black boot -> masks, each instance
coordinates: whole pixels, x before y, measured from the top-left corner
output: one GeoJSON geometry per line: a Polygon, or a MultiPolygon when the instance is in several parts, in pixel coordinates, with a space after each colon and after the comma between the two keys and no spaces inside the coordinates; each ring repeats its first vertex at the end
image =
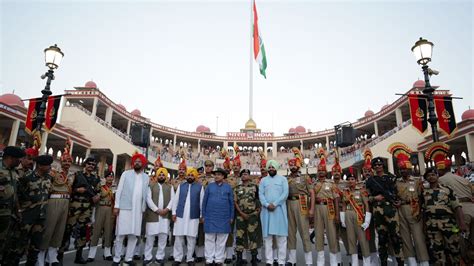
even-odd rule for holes
{"type": "Polygon", "coordinates": [[[252,266],[257,266],[258,264],[257,254],[253,255],[252,254],[251,265],[252,266]]]}
{"type": "Polygon", "coordinates": [[[242,262],[242,252],[237,252],[237,257],[236,264],[234,265],[238,266],[242,266],[243,265],[242,262]]]}
{"type": "Polygon", "coordinates": [[[83,259],[82,255],[83,249],[82,247],[77,249],[75,258],[74,263],[77,264],[87,264],[87,261],[83,259]]]}

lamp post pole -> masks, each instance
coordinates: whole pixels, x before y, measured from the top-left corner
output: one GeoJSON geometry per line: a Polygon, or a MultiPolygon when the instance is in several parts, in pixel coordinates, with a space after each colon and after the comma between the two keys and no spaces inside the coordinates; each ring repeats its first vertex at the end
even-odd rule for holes
{"type": "Polygon", "coordinates": [[[37,123],[37,127],[36,130],[41,134],[42,125],[45,120],[45,115],[47,102],[48,98],[52,93],[50,88],[51,82],[54,78],[54,71],[53,69],[49,69],[45,74],[40,77],[43,79],[47,78],[46,84],[45,88],[41,91],[42,93],[41,103],[39,112],[36,119],[37,123]]]}

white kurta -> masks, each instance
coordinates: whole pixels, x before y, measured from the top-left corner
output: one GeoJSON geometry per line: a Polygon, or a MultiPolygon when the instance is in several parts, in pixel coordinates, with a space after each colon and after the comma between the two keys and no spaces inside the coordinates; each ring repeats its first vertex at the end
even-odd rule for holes
{"type": "MultiPolygon", "coordinates": [[[[116,235],[132,235],[141,236],[142,215],[143,217],[142,208],[142,202],[143,192],[142,188],[143,184],[141,176],[140,176],[135,173],[135,182],[132,200],[132,209],[128,210],[120,209],[117,221],[116,235]]],[[[119,182],[116,194],[116,199],[120,199],[120,196],[123,189],[123,182],[119,182]]],[[[120,202],[115,206],[120,208],[120,202]]]]}
{"type": "MultiPolygon", "coordinates": [[[[186,197],[184,210],[182,218],[178,217],[177,216],[176,221],[174,224],[173,234],[176,236],[186,236],[197,237],[199,225],[199,219],[190,219],[190,204],[191,206],[190,198],[191,190],[190,192],[191,185],[188,185],[188,192],[186,197]]],[[[179,186],[176,192],[173,202],[173,206],[172,210],[173,215],[176,215],[176,212],[179,199],[180,191],[181,186],[179,186]]],[[[205,190],[201,189],[200,201],[200,205],[202,208],[202,201],[204,197],[204,191],[205,190]]]]}
{"type": "MultiPolygon", "coordinates": [[[[170,224],[170,220],[161,216],[160,216],[157,222],[150,222],[146,223],[146,235],[157,235],[163,233],[168,234],[170,224]]],[[[163,198],[162,185],[158,183],[159,189],[159,193],[158,206],[154,203],[152,197],[150,188],[148,188],[147,200],[147,204],[150,209],[154,212],[158,210],[162,210],[166,208],[170,211],[172,210],[172,206],[174,195],[174,189],[171,189],[171,193],[170,200],[167,206],[163,206],[164,199],[163,198]]]]}

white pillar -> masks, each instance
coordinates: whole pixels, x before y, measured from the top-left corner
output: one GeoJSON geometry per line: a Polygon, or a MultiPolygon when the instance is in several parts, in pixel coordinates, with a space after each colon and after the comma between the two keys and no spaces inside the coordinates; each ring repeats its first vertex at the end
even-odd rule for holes
{"type": "Polygon", "coordinates": [[[117,156],[118,158],[117,154],[113,153],[112,167],[112,171],[115,173],[116,173],[117,163],[117,156]]]}
{"type": "Polygon", "coordinates": [[[107,107],[106,112],[105,118],[105,122],[110,125],[111,125],[112,118],[113,114],[113,109],[111,107],[107,107]]]}
{"type": "Polygon", "coordinates": [[[18,133],[20,125],[20,120],[14,120],[13,123],[11,130],[9,139],[8,144],[10,146],[16,146],[17,136],[18,138],[18,133]]]}
{"type": "Polygon", "coordinates": [[[418,160],[420,175],[423,175],[426,169],[425,165],[425,161],[424,154],[423,152],[418,152],[418,160]]]}
{"type": "Polygon", "coordinates": [[[300,149],[301,153],[303,156],[304,157],[303,153],[304,151],[303,140],[300,140],[300,149]]]}
{"type": "Polygon", "coordinates": [[[127,135],[130,135],[131,125],[131,120],[128,120],[127,127],[127,135]]]}
{"type": "MultiPolygon", "coordinates": [[[[70,146],[70,152],[69,152],[72,157],[73,146],[74,148],[74,143],[71,139],[70,146]]],[[[61,152],[63,152],[62,150],[61,152]]]]}
{"type": "Polygon", "coordinates": [[[173,137],[173,152],[176,152],[176,147],[177,137],[175,134],[173,137]]]}
{"type": "Polygon", "coordinates": [[[378,136],[379,136],[378,124],[377,121],[374,121],[374,127],[375,135],[378,136]]]}
{"type": "Polygon", "coordinates": [[[91,116],[94,117],[96,116],[98,102],[98,98],[94,98],[93,102],[92,113],[91,111],[91,116]]]}
{"type": "Polygon", "coordinates": [[[48,134],[49,136],[48,132],[44,131],[42,134],[41,139],[41,144],[39,153],[40,155],[47,154],[46,146],[47,142],[48,134]]]}
{"type": "Polygon", "coordinates": [[[264,153],[265,157],[268,157],[267,152],[267,147],[268,149],[267,144],[267,142],[264,142],[264,153]]]}
{"type": "Polygon", "coordinates": [[[202,152],[201,151],[201,141],[202,140],[198,139],[197,150],[198,148],[198,153],[202,152]]]}
{"type": "Polygon", "coordinates": [[[329,150],[330,146],[329,145],[329,136],[326,136],[325,140],[326,138],[326,150],[329,150]]]}
{"type": "Polygon", "coordinates": [[[472,133],[465,136],[466,140],[467,150],[468,161],[473,162],[474,162],[474,133],[473,135],[472,133]]]}
{"type": "Polygon", "coordinates": [[[224,141],[223,147],[221,147],[227,149],[228,145],[228,141],[224,141]]]}
{"type": "Polygon", "coordinates": [[[401,108],[397,108],[395,111],[396,119],[397,126],[403,125],[402,124],[403,120],[402,117],[402,113],[401,108]]]}
{"type": "Polygon", "coordinates": [[[90,156],[91,150],[92,149],[88,148],[87,147],[86,152],[84,159],[86,159],[90,156]]]}
{"type": "Polygon", "coordinates": [[[395,174],[394,171],[394,169],[393,160],[391,156],[387,159],[388,172],[393,173],[391,174],[395,174]]]}
{"type": "Polygon", "coordinates": [[[275,160],[276,159],[278,155],[277,142],[273,142],[272,145],[272,156],[275,160]]]}

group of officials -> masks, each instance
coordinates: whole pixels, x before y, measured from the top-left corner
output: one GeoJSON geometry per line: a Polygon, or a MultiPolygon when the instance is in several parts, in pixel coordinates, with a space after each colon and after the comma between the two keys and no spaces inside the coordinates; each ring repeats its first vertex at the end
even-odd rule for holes
{"type": "Polygon", "coordinates": [[[412,177],[411,150],[403,143],[394,143],[387,149],[396,159],[397,176],[386,172],[383,158],[373,158],[369,148],[364,153],[365,161],[360,174],[351,168],[344,173],[337,156],[329,173],[326,164],[326,151],[318,149],[319,162],[315,179],[301,173],[302,154],[297,148],[293,148],[294,157],[288,160],[290,174],[286,177],[277,174],[280,165],[274,160],[261,160],[261,176],[252,180],[249,169],[241,169],[240,156],[225,161],[222,168],[215,168],[213,161],[207,160],[201,169],[187,167],[184,160],[180,163],[177,178],[171,180],[167,171],[158,159],[150,177],[144,170],[148,163],[143,155],[136,153],[131,157],[131,168],[121,175],[115,192],[112,188],[115,179],[113,171],[107,170],[102,183],[96,172],[96,160],[87,157],[82,171],[68,173],[72,162],[67,143],[61,158],[61,170],[50,170],[53,159],[50,155],[39,155],[35,149],[4,148],[0,170],[0,247],[1,265],[17,265],[22,255],[27,254],[27,265],[60,265],[65,251],[73,238],[76,251],[75,264],[84,264],[95,260],[99,238],[102,238],[105,260],[133,265],[137,247],[143,246],[143,264],[157,263],[164,266],[166,245],[173,245],[167,259],[178,265],[184,261],[189,265],[204,261],[207,265],[221,265],[231,263],[235,251],[235,265],[247,265],[247,252],[250,253],[250,265],[255,266],[264,257],[266,265],[313,265],[312,240],[316,243],[316,265],[325,265],[325,235],[327,240],[330,266],[341,264],[341,242],[351,259],[351,265],[379,265],[386,265],[390,256],[400,265],[470,265],[471,254],[474,210],[473,189],[468,180],[450,173],[451,162],[448,157],[449,146],[443,143],[433,143],[425,153],[427,160],[434,162],[435,167],[426,169],[423,177],[412,177]],[[296,259],[297,232],[302,240],[305,263],[296,259]],[[83,249],[90,240],[88,259],[83,258],[83,249]],[[115,234],[115,240],[112,253],[112,240],[115,234]]]}

